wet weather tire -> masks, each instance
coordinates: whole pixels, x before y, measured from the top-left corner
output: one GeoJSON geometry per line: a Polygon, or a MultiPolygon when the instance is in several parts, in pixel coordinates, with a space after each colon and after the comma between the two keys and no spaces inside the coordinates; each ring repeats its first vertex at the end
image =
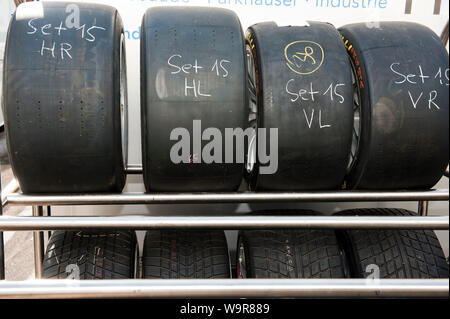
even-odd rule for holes
{"type": "Polygon", "coordinates": [[[449,56],[439,37],[427,27],[415,23],[399,22],[381,22],[379,27],[370,28],[365,24],[353,24],[344,26],[339,29],[354,65],[358,84],[357,89],[360,102],[360,130],[357,135],[358,150],[346,181],[347,187],[351,189],[424,189],[429,188],[436,184],[442,176],[448,163],[449,157],[449,56]]]}
{"type": "Polygon", "coordinates": [[[22,3],[12,18],[7,37],[4,66],[3,97],[3,107],[9,152],[12,168],[24,193],[70,193],[93,192],[120,192],[125,184],[124,161],[126,145],[122,145],[125,133],[121,123],[126,114],[123,88],[125,63],[122,21],[117,11],[109,6],[80,3],[76,5],[56,2],[22,3]],[[24,19],[22,14],[28,5],[33,5],[35,16],[24,19]],[[42,6],[42,16],[35,8],[42,6]],[[79,11],[79,19],[74,18],[79,11]]]}
{"type": "Polygon", "coordinates": [[[103,231],[99,232],[67,231],[55,231],[50,238],[44,258],[43,265],[43,277],[54,279],[120,279],[135,278],[138,272],[137,268],[138,253],[136,235],[134,231],[103,231]]]}
{"type": "Polygon", "coordinates": [[[255,68],[254,91],[257,107],[257,129],[266,129],[266,143],[261,140],[262,134],[258,134],[258,161],[259,173],[256,182],[251,182],[257,190],[290,190],[294,191],[339,189],[345,177],[350,152],[353,123],[352,83],[351,66],[339,33],[331,24],[311,22],[309,26],[295,26],[283,27],[271,22],[254,24],[247,31],[247,45],[251,50],[255,68]],[[272,158],[270,165],[262,157],[270,151],[272,156],[278,155],[278,163],[272,158]],[[274,132],[269,133],[271,129],[278,129],[278,140],[274,136],[274,132]],[[278,149],[272,144],[278,142],[278,149]],[[261,145],[267,149],[261,150],[261,145]],[[270,138],[274,139],[269,143],[270,138]]]}
{"type": "Polygon", "coordinates": [[[340,248],[334,232],[327,230],[252,230],[252,231],[239,231],[237,252],[238,268],[237,266],[238,277],[247,278],[347,278],[347,268],[345,256],[340,248]]]}
{"type": "Polygon", "coordinates": [[[231,11],[217,8],[187,7],[161,7],[148,9],[142,21],[141,60],[141,114],[143,170],[146,191],[232,191],[238,188],[242,180],[244,167],[244,150],[240,147],[242,158],[237,160],[236,148],[224,140],[225,129],[245,129],[248,124],[246,89],[246,76],[243,33],[237,16],[231,11]],[[226,155],[231,156],[231,161],[226,160],[226,155]],[[207,159],[207,153],[214,156],[207,159]]]}
{"type": "Polygon", "coordinates": [[[185,231],[177,230],[171,231],[156,230],[152,231],[147,231],[144,244],[143,259],[143,278],[150,278],[178,279],[183,278],[201,278],[205,279],[220,278],[230,278],[231,276],[227,242],[223,231],[185,231]]]}
{"type": "MultiPolygon", "coordinates": [[[[356,230],[338,231],[339,236],[343,241],[343,246],[349,259],[352,275],[357,278],[364,278],[370,275],[378,276],[374,271],[379,268],[379,278],[449,278],[449,268],[441,246],[433,230],[378,230],[356,230]]],[[[337,214],[347,216],[416,216],[416,213],[401,209],[360,209],[345,211],[337,214]]]]}

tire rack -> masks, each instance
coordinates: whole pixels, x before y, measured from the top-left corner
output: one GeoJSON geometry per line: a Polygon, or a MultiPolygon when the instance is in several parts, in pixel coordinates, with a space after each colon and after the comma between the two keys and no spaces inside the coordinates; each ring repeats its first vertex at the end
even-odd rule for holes
{"type": "MultiPolygon", "coordinates": [[[[173,229],[177,228],[192,229],[282,229],[290,228],[343,229],[424,229],[449,230],[449,216],[428,217],[428,201],[449,201],[449,190],[442,190],[376,192],[360,191],[310,192],[304,193],[252,193],[248,192],[222,193],[147,194],[141,193],[60,195],[24,195],[20,193],[6,194],[0,210],[6,205],[32,206],[33,217],[0,216],[0,279],[5,279],[3,231],[34,231],[35,276],[39,280],[29,281],[0,281],[0,298],[67,298],[156,297],[160,298],[213,297],[241,298],[260,297],[449,297],[449,279],[264,279],[221,279],[157,280],[141,279],[119,280],[41,280],[42,266],[44,251],[43,230],[76,230],[108,228],[119,229],[173,229]],[[306,216],[141,216],[104,217],[43,217],[43,207],[55,205],[98,205],[226,203],[275,202],[354,202],[390,201],[418,201],[419,216],[408,217],[306,216]]],[[[142,168],[137,165],[127,166],[127,174],[142,174],[142,168]]],[[[444,176],[449,177],[448,166],[444,176]]]]}

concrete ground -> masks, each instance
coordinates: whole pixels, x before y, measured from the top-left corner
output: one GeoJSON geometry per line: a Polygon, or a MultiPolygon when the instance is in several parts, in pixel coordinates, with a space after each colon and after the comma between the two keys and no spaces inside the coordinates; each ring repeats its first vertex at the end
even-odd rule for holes
{"type": "MultiPolygon", "coordinates": [[[[5,254],[6,276],[6,280],[25,280],[34,279],[34,265],[33,242],[33,232],[4,232],[5,254]]],[[[2,188],[6,187],[14,178],[12,172],[11,167],[3,150],[5,146],[4,141],[4,135],[2,132],[0,139],[0,156],[1,176],[2,188]]],[[[7,206],[3,209],[3,214],[7,216],[31,216],[31,208],[7,206]]]]}

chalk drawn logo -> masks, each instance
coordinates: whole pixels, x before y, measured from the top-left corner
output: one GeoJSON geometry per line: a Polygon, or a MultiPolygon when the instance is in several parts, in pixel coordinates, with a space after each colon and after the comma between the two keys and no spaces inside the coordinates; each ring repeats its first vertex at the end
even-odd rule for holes
{"type": "Polygon", "coordinates": [[[284,51],[286,61],[287,61],[286,65],[294,72],[301,75],[306,75],[311,74],[315,72],[320,68],[323,63],[324,59],[324,51],[321,45],[315,42],[311,41],[297,41],[289,43],[285,48],[284,51]]]}

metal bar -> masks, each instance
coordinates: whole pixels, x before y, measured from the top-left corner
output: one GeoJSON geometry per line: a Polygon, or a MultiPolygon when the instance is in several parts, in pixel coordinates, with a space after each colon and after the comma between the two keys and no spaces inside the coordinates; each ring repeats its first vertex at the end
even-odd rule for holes
{"type": "Polygon", "coordinates": [[[449,167],[448,165],[444,173],[444,176],[449,177],[449,167]]]}
{"type": "Polygon", "coordinates": [[[142,174],[143,172],[143,168],[141,164],[128,164],[125,170],[127,174],[142,174]]]}
{"type": "MultiPolygon", "coordinates": [[[[46,209],[46,216],[49,217],[51,216],[51,206],[47,206],[46,209]]],[[[51,233],[53,232],[49,231],[48,231],[47,235],[47,239],[49,240],[51,236],[51,233]]]]}
{"type": "Polygon", "coordinates": [[[442,2],[442,0],[435,0],[434,8],[433,13],[435,15],[439,15],[441,10],[442,2]]]}
{"type": "Polygon", "coordinates": [[[418,214],[421,216],[428,216],[429,201],[419,201],[418,204],[418,214]]]}
{"type": "Polygon", "coordinates": [[[27,206],[34,205],[50,206],[57,205],[113,205],[136,204],[184,204],[207,203],[266,202],[346,202],[357,201],[361,202],[382,201],[412,201],[425,200],[444,201],[449,199],[449,190],[430,190],[427,191],[372,192],[366,191],[346,191],[324,192],[292,193],[252,193],[248,192],[238,193],[181,193],[175,194],[161,193],[155,194],[133,193],[111,194],[90,194],[68,195],[25,195],[16,193],[7,195],[4,204],[7,205],[23,205],[27,206]]]}
{"type": "Polygon", "coordinates": [[[411,14],[412,8],[412,0],[406,0],[405,9],[405,14],[411,14]]]}
{"type": "Polygon", "coordinates": [[[133,216],[109,217],[24,217],[8,216],[0,217],[0,230],[7,231],[54,230],[133,229],[143,230],[148,229],[291,229],[295,228],[322,229],[426,229],[449,230],[449,216],[432,217],[398,216],[391,217],[381,216],[362,217],[356,216],[244,216],[234,215],[232,216],[133,216]]]}
{"type": "MultiPolygon", "coordinates": [[[[35,274],[35,279],[40,279],[42,276],[42,265],[44,253],[44,243],[43,232],[41,231],[34,231],[33,235],[34,251],[35,274]]],[[[43,210],[42,206],[33,206],[32,209],[32,214],[37,218],[43,218],[43,210]]]]}
{"type": "Polygon", "coordinates": [[[201,279],[141,280],[83,280],[79,281],[69,280],[47,280],[14,282],[10,281],[0,282],[0,297],[7,298],[110,298],[114,297],[125,298],[151,297],[156,298],[210,298],[221,297],[248,298],[281,297],[285,298],[294,297],[430,297],[448,297],[449,291],[449,279],[430,279],[426,280],[406,279],[382,279],[378,280],[356,279],[220,279],[201,279]]]}
{"type": "Polygon", "coordinates": [[[9,194],[16,192],[20,187],[16,179],[14,178],[4,187],[2,187],[1,192],[1,196],[2,202],[4,201],[5,197],[9,194]]]}

